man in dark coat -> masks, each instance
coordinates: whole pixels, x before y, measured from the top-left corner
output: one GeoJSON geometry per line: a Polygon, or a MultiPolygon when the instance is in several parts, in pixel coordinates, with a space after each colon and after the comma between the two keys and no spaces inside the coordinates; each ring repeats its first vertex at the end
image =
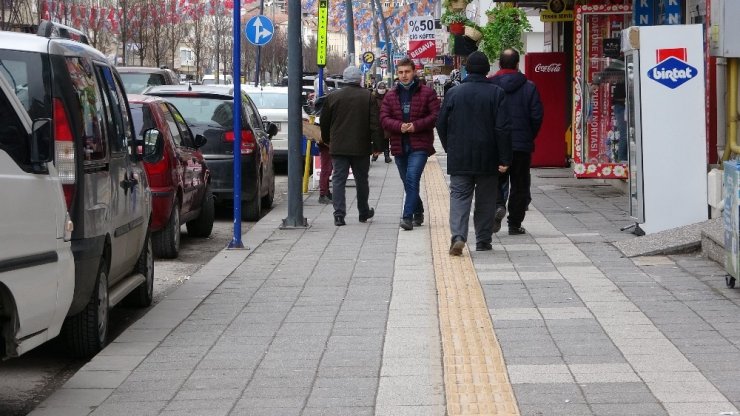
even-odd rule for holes
{"type": "Polygon", "coordinates": [[[530,173],[531,155],[534,150],[534,141],[542,124],[543,116],[543,107],[536,86],[518,71],[519,55],[515,49],[506,49],[500,55],[499,62],[501,69],[489,81],[505,90],[507,96],[506,105],[512,124],[511,136],[513,155],[511,166],[507,174],[501,177],[499,197],[497,204],[494,227],[494,232],[498,232],[501,226],[501,222],[506,213],[506,192],[508,186],[508,226],[510,235],[520,235],[526,232],[522,225],[528,205],[531,201],[530,185],[531,181],[530,173]]]}
{"type": "Polygon", "coordinates": [[[343,77],[345,87],[328,95],[322,109],[320,125],[321,129],[322,141],[330,146],[333,166],[332,185],[332,201],[334,209],[334,221],[336,226],[345,226],[346,207],[345,188],[350,168],[354,175],[357,194],[357,204],[360,222],[365,222],[374,216],[374,208],[369,207],[368,201],[369,195],[368,175],[373,143],[381,141],[382,133],[379,124],[378,111],[370,91],[360,86],[362,75],[358,67],[350,66],[344,70],[343,77]]]}
{"type": "Polygon", "coordinates": [[[428,157],[435,153],[434,143],[434,128],[439,110],[439,101],[435,91],[426,85],[422,85],[415,75],[415,64],[410,58],[404,58],[396,65],[399,82],[394,88],[388,91],[383,101],[380,112],[380,119],[383,129],[390,134],[390,146],[401,178],[404,184],[405,198],[400,224],[403,230],[412,230],[414,226],[421,226],[424,220],[424,211],[423,204],[419,196],[420,180],[428,157]]]}
{"type": "Polygon", "coordinates": [[[444,99],[436,126],[441,142],[447,154],[447,172],[450,176],[450,214],[451,246],[449,251],[450,255],[461,255],[467,239],[471,203],[475,193],[474,225],[477,251],[491,250],[491,245],[499,174],[506,172],[511,162],[511,125],[506,109],[506,96],[502,89],[490,83],[486,78],[490,65],[486,56],[477,50],[468,56],[466,66],[468,75],[459,86],[450,89],[444,99]]]}

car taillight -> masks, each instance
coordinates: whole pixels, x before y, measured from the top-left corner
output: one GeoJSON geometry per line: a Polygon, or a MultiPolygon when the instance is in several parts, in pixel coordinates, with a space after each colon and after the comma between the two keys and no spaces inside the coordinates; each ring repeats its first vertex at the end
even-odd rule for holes
{"type": "MultiPolygon", "coordinates": [[[[249,154],[253,153],[256,147],[256,143],[254,135],[252,131],[246,130],[242,130],[241,139],[241,154],[249,154]]],[[[233,131],[228,131],[224,133],[224,141],[229,143],[233,143],[235,136],[233,131]]]]}
{"type": "Polygon", "coordinates": [[[63,104],[59,98],[54,98],[53,103],[53,119],[56,157],[55,162],[60,180],[62,184],[67,207],[70,209],[75,189],[76,170],[74,142],[69,119],[63,104]]]}

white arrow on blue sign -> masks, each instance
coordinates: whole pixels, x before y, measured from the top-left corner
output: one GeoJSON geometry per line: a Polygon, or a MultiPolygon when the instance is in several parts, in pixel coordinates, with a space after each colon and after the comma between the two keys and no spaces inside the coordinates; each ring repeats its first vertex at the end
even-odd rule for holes
{"type": "Polygon", "coordinates": [[[246,37],[249,42],[257,46],[262,46],[267,44],[272,39],[274,31],[274,27],[272,21],[267,17],[263,15],[258,15],[253,17],[246,23],[245,32],[246,37]]]}

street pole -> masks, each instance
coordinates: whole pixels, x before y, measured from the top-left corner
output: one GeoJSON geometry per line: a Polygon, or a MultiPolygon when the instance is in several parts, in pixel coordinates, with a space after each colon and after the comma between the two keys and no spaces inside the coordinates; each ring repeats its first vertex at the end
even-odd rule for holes
{"type": "Polygon", "coordinates": [[[324,94],[323,88],[324,82],[324,68],[326,64],[327,37],[328,19],[328,0],[319,0],[318,5],[319,9],[318,14],[317,37],[317,55],[318,77],[319,80],[315,99],[317,99],[324,94]]]}
{"type": "Polygon", "coordinates": [[[302,110],[301,105],[302,73],[301,0],[288,0],[288,102],[289,119],[288,124],[288,217],[283,219],[282,228],[305,228],[308,224],[306,219],[303,215],[302,182],[301,140],[302,132],[302,110]]]}
{"type": "Polygon", "coordinates": [[[345,0],[346,14],[347,36],[348,46],[347,51],[348,65],[355,66],[355,39],[354,30],[353,11],[352,0],[345,0]]]}
{"type": "MultiPolygon", "coordinates": [[[[260,73],[261,59],[261,46],[257,46],[256,61],[256,68],[255,81],[254,86],[257,87],[259,86],[260,73]]],[[[264,0],[260,0],[260,15],[264,15],[264,0]]]]}
{"type": "Polygon", "coordinates": [[[242,185],[241,176],[241,144],[242,140],[241,133],[241,94],[240,71],[241,34],[240,25],[240,0],[234,0],[233,17],[233,38],[234,40],[232,69],[235,81],[234,89],[233,108],[233,129],[234,133],[233,150],[233,239],[228,246],[229,249],[241,249],[245,247],[242,242],[241,215],[241,189],[242,185]]]}
{"type": "Polygon", "coordinates": [[[380,0],[375,0],[376,5],[378,13],[381,19],[382,24],[386,43],[386,53],[388,57],[388,65],[389,75],[390,73],[392,78],[395,71],[394,70],[394,64],[392,52],[392,40],[389,33],[387,22],[384,16],[382,6],[380,0]]]}
{"type": "MultiPolygon", "coordinates": [[[[380,40],[377,15],[376,12],[376,5],[374,1],[371,1],[371,13],[373,25],[373,29],[375,42],[375,46],[373,49],[378,59],[380,56],[380,50],[379,48],[380,40]]],[[[377,84],[378,81],[377,76],[377,72],[379,59],[376,60],[373,65],[373,76],[377,84]]]]}

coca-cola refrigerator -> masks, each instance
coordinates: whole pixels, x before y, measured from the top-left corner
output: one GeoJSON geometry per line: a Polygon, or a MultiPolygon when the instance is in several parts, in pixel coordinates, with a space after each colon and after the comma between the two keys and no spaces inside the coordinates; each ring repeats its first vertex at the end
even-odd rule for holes
{"type": "Polygon", "coordinates": [[[544,116],[542,126],[535,140],[535,147],[531,163],[532,167],[562,167],[567,166],[565,133],[567,128],[566,111],[566,88],[567,84],[566,69],[566,54],[559,52],[552,53],[526,53],[525,58],[525,74],[537,87],[544,109],[544,116]]]}

